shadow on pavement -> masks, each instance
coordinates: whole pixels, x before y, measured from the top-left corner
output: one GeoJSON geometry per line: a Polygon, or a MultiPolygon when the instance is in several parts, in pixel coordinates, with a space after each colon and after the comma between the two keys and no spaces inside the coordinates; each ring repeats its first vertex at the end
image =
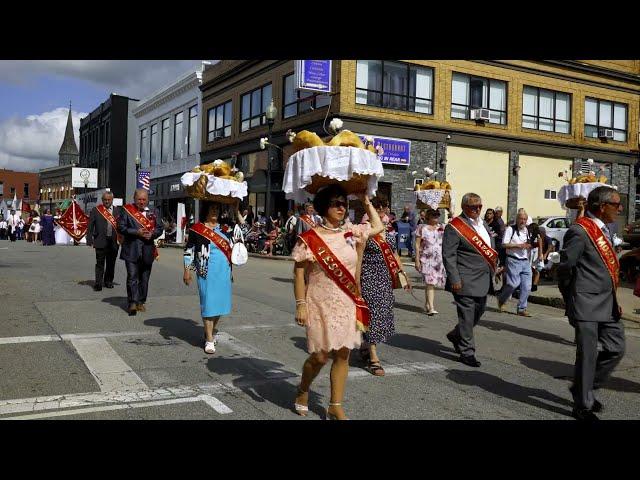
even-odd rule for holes
{"type": "Polygon", "coordinates": [[[413,312],[416,313],[424,314],[425,312],[424,308],[420,306],[416,306],[402,303],[396,301],[394,305],[394,307],[400,309],[413,312]]]}
{"type": "Polygon", "coordinates": [[[529,329],[506,323],[487,320],[481,320],[478,325],[478,326],[487,328],[493,331],[500,331],[502,330],[537,339],[569,346],[575,346],[574,343],[558,335],[548,333],[529,329]]]}
{"type": "Polygon", "coordinates": [[[107,303],[114,306],[120,307],[123,311],[128,312],[128,299],[125,295],[125,297],[107,297],[102,299],[102,302],[107,303]]]}
{"type": "MultiPolygon", "coordinates": [[[[360,357],[358,349],[352,349],[349,359],[349,363],[350,367],[355,367],[365,369],[365,364],[360,357]]],[[[294,347],[304,352],[308,352],[307,345],[307,341],[306,337],[291,337],[290,339],[293,341],[294,347]]],[[[331,368],[331,359],[327,364],[324,368],[331,368]]]]}
{"type": "Polygon", "coordinates": [[[294,282],[293,278],[274,277],[270,277],[271,279],[271,280],[283,283],[290,283],[292,284],[294,282]]]}
{"type": "Polygon", "coordinates": [[[168,340],[172,338],[177,338],[186,342],[195,347],[203,348],[204,330],[204,326],[200,323],[190,319],[171,317],[158,318],[145,320],[143,324],[150,326],[160,327],[159,335],[168,340]]]}
{"type": "MultiPolygon", "coordinates": [[[[573,375],[574,365],[555,361],[525,357],[519,357],[520,363],[529,368],[546,374],[555,378],[572,381],[573,375]]],[[[617,377],[613,376],[602,386],[603,389],[612,390],[623,392],[636,393],[640,393],[640,383],[635,382],[617,377]]]]}
{"type": "Polygon", "coordinates": [[[506,381],[496,376],[483,372],[475,370],[448,370],[447,374],[447,378],[461,385],[477,386],[488,392],[504,398],[517,401],[538,408],[567,416],[571,416],[571,409],[569,410],[545,403],[548,401],[566,406],[571,408],[573,403],[571,400],[557,396],[543,389],[527,387],[506,381]]]}
{"type": "Polygon", "coordinates": [[[83,286],[89,286],[93,287],[95,283],[95,280],[84,280],[86,281],[81,281],[77,282],[78,285],[83,286]]]}
{"type": "MultiPolygon", "coordinates": [[[[213,357],[207,361],[207,366],[210,371],[218,375],[231,374],[234,378],[231,383],[257,402],[269,402],[281,408],[291,411],[292,418],[298,416],[293,411],[293,405],[297,392],[296,381],[293,385],[287,379],[300,376],[300,372],[292,372],[285,369],[283,364],[267,360],[246,357],[238,358],[213,357]]],[[[325,406],[322,402],[323,397],[314,391],[313,384],[309,393],[309,410],[323,417],[325,406]]]]}
{"type": "Polygon", "coordinates": [[[399,333],[390,338],[390,340],[386,343],[391,346],[408,350],[413,350],[423,352],[449,360],[457,360],[459,356],[455,352],[454,348],[439,342],[427,338],[406,334],[399,333]]]}

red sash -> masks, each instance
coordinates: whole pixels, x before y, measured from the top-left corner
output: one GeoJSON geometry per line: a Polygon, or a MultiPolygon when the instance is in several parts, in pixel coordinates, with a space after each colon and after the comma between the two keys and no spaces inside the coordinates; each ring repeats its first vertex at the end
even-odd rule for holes
{"type": "Polygon", "coordinates": [[[498,255],[496,251],[491,246],[486,244],[476,231],[463,220],[459,217],[455,217],[450,223],[457,233],[469,243],[485,260],[489,265],[493,272],[496,270],[498,255]]]}
{"type": "MultiPolygon", "coordinates": [[[[127,204],[124,206],[124,210],[139,224],[148,231],[154,232],[155,227],[155,221],[150,220],[142,214],[134,204],[127,204]]],[[[153,253],[155,259],[160,255],[154,244],[154,248],[153,253]]]]}
{"type": "Polygon", "coordinates": [[[312,228],[316,226],[316,223],[310,215],[304,214],[305,215],[301,215],[300,218],[302,220],[306,223],[312,228]]]}
{"type": "Polygon", "coordinates": [[[379,239],[377,235],[376,235],[371,238],[380,248],[382,252],[385,263],[389,271],[394,289],[398,288],[397,273],[401,270],[396,258],[391,248],[388,243],[384,240],[379,239]]]}
{"type": "Polygon", "coordinates": [[[619,261],[609,241],[594,220],[585,216],[578,219],[574,222],[582,227],[598,252],[608,271],[611,277],[613,284],[614,293],[616,293],[619,283],[619,261]]]}
{"type": "Polygon", "coordinates": [[[315,257],[318,264],[329,278],[331,278],[340,289],[351,298],[356,307],[356,324],[358,329],[367,332],[370,320],[370,313],[369,308],[364,300],[359,294],[359,290],[356,281],[353,276],[348,270],[332,252],[326,244],[314,230],[309,230],[299,236],[315,257]]]}
{"type": "Polygon", "coordinates": [[[123,236],[117,231],[117,223],[115,217],[108,211],[104,205],[97,206],[97,210],[112,226],[116,235],[117,240],[118,244],[121,244],[123,240],[123,236]]]}
{"type": "Polygon", "coordinates": [[[207,227],[202,223],[197,223],[189,229],[209,240],[226,256],[230,266],[231,266],[231,260],[232,250],[228,242],[224,240],[221,236],[216,233],[211,229],[207,227]]]}

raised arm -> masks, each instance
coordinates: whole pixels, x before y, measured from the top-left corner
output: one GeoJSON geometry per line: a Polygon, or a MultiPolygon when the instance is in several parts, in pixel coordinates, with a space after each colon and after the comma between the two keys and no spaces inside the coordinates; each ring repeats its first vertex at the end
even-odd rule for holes
{"type": "Polygon", "coordinates": [[[377,211],[373,206],[370,201],[369,197],[366,195],[362,195],[360,198],[363,203],[371,225],[371,229],[369,233],[370,236],[374,236],[383,231],[385,227],[380,218],[377,211]]]}

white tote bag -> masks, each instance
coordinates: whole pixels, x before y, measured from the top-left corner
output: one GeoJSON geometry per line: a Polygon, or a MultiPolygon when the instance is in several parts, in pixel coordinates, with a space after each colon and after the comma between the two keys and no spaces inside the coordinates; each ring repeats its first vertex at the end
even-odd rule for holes
{"type": "Polygon", "coordinates": [[[234,228],[233,237],[233,244],[231,258],[232,264],[238,266],[244,265],[248,259],[248,253],[246,248],[244,244],[244,238],[241,230],[239,224],[236,224],[234,228]]]}

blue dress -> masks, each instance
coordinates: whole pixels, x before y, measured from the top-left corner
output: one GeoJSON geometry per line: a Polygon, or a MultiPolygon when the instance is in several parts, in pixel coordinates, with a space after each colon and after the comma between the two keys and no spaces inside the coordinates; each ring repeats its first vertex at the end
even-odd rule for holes
{"type": "MultiPolygon", "coordinates": [[[[188,241],[185,246],[184,263],[187,267],[191,266],[196,272],[200,300],[201,314],[203,318],[230,314],[232,309],[231,270],[228,259],[218,247],[207,239],[191,230],[188,241]]],[[[231,243],[218,226],[213,231],[218,235],[226,242],[231,243]]]]}

